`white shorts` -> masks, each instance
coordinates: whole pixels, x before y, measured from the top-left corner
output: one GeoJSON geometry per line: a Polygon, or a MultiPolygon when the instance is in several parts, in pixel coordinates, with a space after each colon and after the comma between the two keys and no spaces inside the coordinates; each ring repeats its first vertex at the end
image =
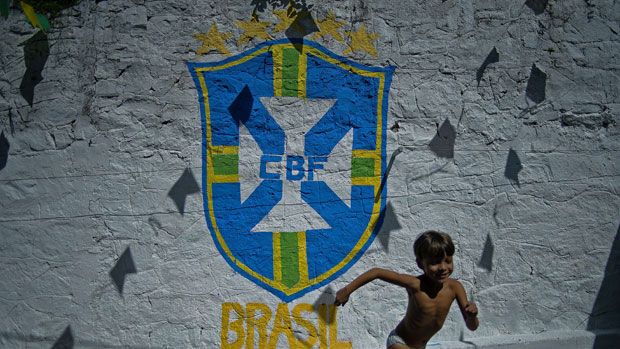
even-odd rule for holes
{"type": "MultiPolygon", "coordinates": [[[[403,339],[397,334],[396,334],[395,330],[392,330],[388,336],[386,343],[386,348],[389,349],[391,345],[398,344],[407,345],[403,339]]],[[[425,345],[420,347],[412,348],[410,349],[425,349],[426,347],[425,345]]]]}

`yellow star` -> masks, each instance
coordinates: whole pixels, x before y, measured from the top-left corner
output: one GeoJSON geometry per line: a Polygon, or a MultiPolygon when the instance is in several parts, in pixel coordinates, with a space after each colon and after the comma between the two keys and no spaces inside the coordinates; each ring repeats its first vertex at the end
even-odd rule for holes
{"type": "Polygon", "coordinates": [[[342,54],[347,54],[352,53],[357,51],[366,52],[372,56],[377,58],[377,51],[374,42],[379,36],[377,33],[367,33],[366,28],[363,23],[357,32],[351,31],[346,31],[346,35],[350,40],[349,48],[348,46],[342,54]]]}
{"type": "Polygon", "coordinates": [[[340,21],[336,20],[335,14],[331,11],[329,11],[326,18],[322,21],[317,21],[317,25],[320,30],[313,35],[313,39],[316,40],[323,38],[327,35],[329,35],[339,42],[343,43],[344,39],[338,31],[345,23],[340,21]]]}
{"type": "Polygon", "coordinates": [[[273,29],[274,34],[275,33],[279,33],[284,31],[289,28],[296,18],[296,16],[289,17],[288,13],[289,11],[284,9],[282,10],[277,10],[273,11],[274,15],[278,16],[279,22],[273,29]]]}
{"type": "Polygon", "coordinates": [[[262,22],[256,19],[252,19],[248,21],[235,21],[235,23],[243,32],[237,41],[237,45],[241,45],[246,43],[250,41],[255,38],[259,38],[264,40],[268,40],[272,39],[271,35],[266,31],[271,24],[267,22],[262,22]]]}
{"type": "Polygon", "coordinates": [[[209,53],[214,50],[216,50],[225,55],[230,55],[230,51],[225,47],[225,41],[230,38],[231,34],[223,32],[219,32],[215,23],[214,23],[206,34],[202,33],[198,33],[193,35],[195,39],[202,41],[202,46],[195,52],[202,55],[209,53]]]}

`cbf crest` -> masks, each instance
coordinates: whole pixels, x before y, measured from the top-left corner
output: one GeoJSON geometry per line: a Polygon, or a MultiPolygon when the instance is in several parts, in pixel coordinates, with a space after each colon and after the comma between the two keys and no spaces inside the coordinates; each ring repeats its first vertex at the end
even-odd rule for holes
{"type": "Polygon", "coordinates": [[[332,281],[355,263],[372,242],[378,230],[385,205],[386,186],[381,184],[385,172],[387,103],[392,68],[366,66],[335,54],[313,41],[285,39],[263,43],[246,52],[215,63],[187,63],[197,89],[202,121],[203,196],[205,217],[214,241],[223,257],[239,273],[287,302],[332,281]]]}

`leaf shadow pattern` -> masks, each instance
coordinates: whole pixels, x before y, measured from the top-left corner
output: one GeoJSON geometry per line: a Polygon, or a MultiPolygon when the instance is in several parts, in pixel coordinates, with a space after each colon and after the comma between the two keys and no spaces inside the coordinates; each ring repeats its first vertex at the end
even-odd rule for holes
{"type": "Polygon", "coordinates": [[[543,13],[545,10],[547,6],[548,2],[548,0],[526,0],[525,5],[531,9],[535,14],[535,15],[539,15],[543,13]]]}
{"type": "Polygon", "coordinates": [[[4,132],[0,133],[0,170],[4,169],[7,163],[8,159],[10,144],[8,140],[4,134],[4,132]]]}
{"type": "Polygon", "coordinates": [[[126,249],[117,261],[115,265],[112,269],[109,274],[118,290],[119,294],[123,294],[125,279],[127,275],[133,273],[138,273],[131,253],[130,247],[127,247],[126,249]]]}
{"type": "Polygon", "coordinates": [[[254,6],[252,13],[252,17],[256,17],[259,12],[264,12],[269,5],[272,9],[279,8],[287,8],[291,11],[295,11],[308,10],[312,9],[313,5],[307,5],[306,0],[253,0],[249,3],[254,6]]]}
{"type": "Polygon", "coordinates": [[[168,193],[168,197],[170,197],[174,202],[181,215],[184,215],[185,209],[185,205],[187,196],[193,194],[200,192],[200,188],[190,168],[186,168],[180,178],[177,180],[168,193]]]}
{"type": "Polygon", "coordinates": [[[483,252],[480,259],[478,263],[478,267],[487,271],[488,272],[492,271],[493,264],[494,246],[490,234],[488,234],[487,237],[484,248],[483,247],[483,252]]]}
{"type": "Polygon", "coordinates": [[[454,148],[456,136],[456,131],[454,127],[450,122],[451,121],[447,118],[443,123],[438,129],[436,134],[429,144],[429,149],[437,156],[441,158],[447,158],[451,159],[454,158],[454,148]]]}
{"type": "Polygon", "coordinates": [[[309,10],[305,9],[301,9],[300,11],[296,13],[295,18],[289,27],[285,31],[285,35],[290,42],[292,43],[294,48],[301,54],[303,50],[303,38],[306,36],[319,31],[319,29],[309,10]]]}
{"type": "Polygon", "coordinates": [[[74,340],[72,332],[70,326],[67,326],[62,334],[53,345],[51,349],[72,349],[74,346],[74,340]]]}
{"type": "Polygon", "coordinates": [[[25,2],[31,5],[37,12],[42,13],[50,13],[52,18],[59,15],[61,11],[67,9],[76,5],[83,0],[52,0],[54,1],[46,0],[28,0],[23,2],[25,2]]]}
{"type": "Polygon", "coordinates": [[[606,335],[600,332],[607,330],[612,330],[620,328],[620,303],[617,298],[620,293],[620,224],[617,230],[605,268],[603,280],[594,302],[593,307],[588,320],[587,330],[595,333],[595,339],[592,349],[599,349],[616,347],[617,343],[617,335],[606,335]]]}
{"type": "Polygon", "coordinates": [[[487,56],[485,60],[479,68],[476,73],[476,78],[478,86],[479,85],[485,71],[488,66],[488,65],[499,62],[499,55],[497,50],[494,46],[493,48],[487,56]]]}
{"type": "Polygon", "coordinates": [[[23,43],[24,58],[26,69],[20,84],[20,92],[23,98],[32,106],[34,98],[34,90],[37,84],[43,80],[42,72],[49,56],[49,44],[47,36],[44,31],[39,31],[23,43]]]}
{"type": "Polygon", "coordinates": [[[523,168],[522,164],[517,153],[511,148],[510,149],[508,155],[504,173],[504,176],[510,180],[515,183],[520,187],[519,176],[518,178],[519,173],[523,168]]]}
{"type": "Polygon", "coordinates": [[[542,71],[534,64],[533,64],[531,68],[530,75],[526,88],[526,96],[532,101],[536,103],[540,103],[545,100],[546,96],[545,92],[547,75],[542,71]]]}

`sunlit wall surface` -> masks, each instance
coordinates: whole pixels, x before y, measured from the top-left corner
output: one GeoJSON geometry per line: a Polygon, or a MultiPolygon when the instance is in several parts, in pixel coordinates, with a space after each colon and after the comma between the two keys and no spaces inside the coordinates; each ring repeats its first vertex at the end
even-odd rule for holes
{"type": "Polygon", "coordinates": [[[456,243],[454,278],[459,279],[480,309],[480,327],[475,333],[467,331],[455,304],[444,325],[428,344],[439,347],[577,337],[588,347],[611,347],[607,334],[620,332],[619,283],[619,61],[620,4],[614,1],[458,1],[454,0],[410,1],[239,1],[0,1],[0,314],[0,346],[10,348],[88,347],[173,348],[379,348],[406,311],[407,295],[400,287],[376,280],[355,292],[344,308],[333,307],[334,293],[368,268],[379,267],[420,275],[411,246],[418,234],[431,228],[449,233],[456,243]]]}

